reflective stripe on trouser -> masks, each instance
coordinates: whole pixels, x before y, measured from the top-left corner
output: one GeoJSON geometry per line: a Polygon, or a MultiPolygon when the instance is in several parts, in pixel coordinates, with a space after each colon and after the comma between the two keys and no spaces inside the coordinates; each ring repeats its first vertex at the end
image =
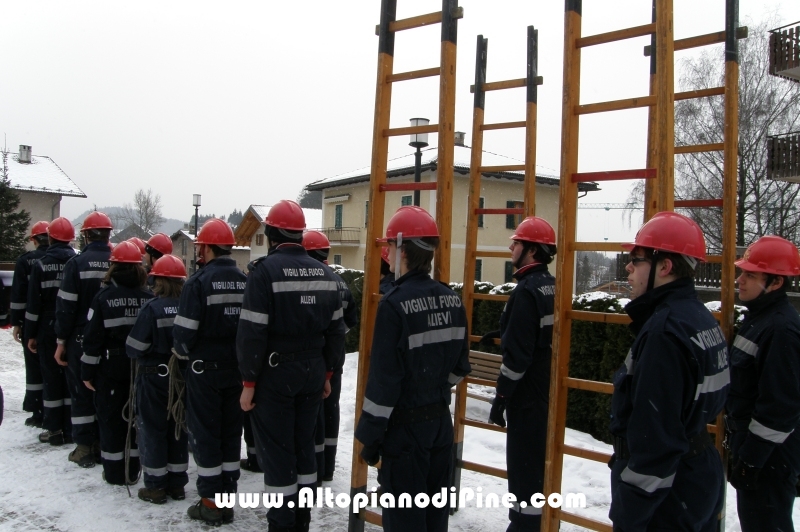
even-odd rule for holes
{"type": "MultiPolygon", "coordinates": [[[[441,488],[449,489],[451,483],[453,456],[453,429],[450,415],[427,421],[392,426],[386,432],[382,448],[382,465],[378,475],[378,480],[385,492],[393,494],[397,500],[400,494],[407,493],[413,496],[418,493],[441,496],[441,488]]],[[[383,509],[383,527],[386,532],[424,530],[431,532],[443,532],[448,529],[449,507],[439,508],[430,505],[426,508],[383,509]]]]}
{"type": "Polygon", "coordinates": [[[258,379],[251,418],[259,461],[264,471],[264,493],[284,493],[284,505],[280,508],[272,508],[267,511],[268,525],[293,529],[295,525],[296,511],[288,506],[290,501],[297,505],[299,488],[315,487],[317,479],[314,434],[320,407],[325,370],[324,362],[321,356],[310,360],[282,363],[275,368],[265,367],[258,379]]]}
{"type": "Polygon", "coordinates": [[[243,412],[243,427],[244,439],[246,446],[246,453],[248,461],[252,464],[259,464],[255,447],[255,440],[254,438],[251,420],[251,411],[243,412]]]}
{"type": "Polygon", "coordinates": [[[241,377],[237,368],[231,369],[207,370],[200,374],[187,370],[186,383],[187,426],[198,473],[196,484],[199,496],[213,499],[216,493],[235,493],[240,475],[240,454],[242,431],[242,412],[239,400],[242,388],[241,377]]]}
{"type": "Polygon", "coordinates": [[[95,392],[86,387],[81,378],[81,366],[80,359],[82,355],[81,341],[83,328],[80,328],[72,334],[67,344],[66,354],[68,362],[67,380],[69,387],[69,392],[72,402],[72,415],[74,419],[72,426],[72,432],[73,440],[78,444],[91,445],[99,438],[94,399],[95,392]]]}
{"type": "Polygon", "coordinates": [[[43,428],[52,431],[64,430],[65,434],[70,434],[71,428],[69,397],[67,389],[66,372],[64,368],[56,363],[54,357],[56,346],[56,337],[51,328],[40,324],[37,339],[37,351],[44,385],[42,397],[43,411],[43,428]]]}
{"type": "MultiPolygon", "coordinates": [[[[125,468],[124,453],[129,424],[123,419],[123,408],[128,399],[130,388],[130,358],[123,356],[115,356],[108,359],[101,359],[97,375],[93,383],[96,390],[95,397],[102,463],[107,483],[123,485],[125,480],[125,468]]],[[[136,443],[136,430],[131,428],[131,452],[129,462],[129,477],[135,480],[139,471],[139,455],[136,443]]]]}
{"type": "Polygon", "coordinates": [[[23,410],[31,413],[36,417],[42,418],[43,413],[42,411],[43,379],[39,354],[30,351],[24,341],[23,343],[23,349],[25,365],[26,381],[26,389],[23,404],[23,410]]]}
{"type": "Polygon", "coordinates": [[[517,501],[527,501],[527,508],[521,512],[518,507],[509,509],[510,531],[539,531],[541,524],[541,513],[532,513],[531,498],[534,493],[543,493],[543,484],[548,408],[544,401],[537,401],[529,408],[516,408],[511,406],[507,408],[507,439],[506,454],[509,492],[515,495],[517,501]]]}
{"type": "Polygon", "coordinates": [[[140,456],[143,472],[144,483],[147,488],[171,488],[184,487],[188,482],[187,468],[188,464],[188,443],[187,434],[180,430],[180,438],[175,440],[175,423],[173,419],[167,419],[167,407],[169,378],[140,372],[136,379],[136,390],[137,432],[140,456]]]}
{"type": "Polygon", "coordinates": [[[315,432],[315,448],[317,455],[317,469],[320,480],[325,477],[330,477],[334,474],[340,419],[340,412],[339,401],[341,393],[342,373],[337,373],[331,376],[331,394],[323,400],[319,414],[317,428],[315,432]]]}

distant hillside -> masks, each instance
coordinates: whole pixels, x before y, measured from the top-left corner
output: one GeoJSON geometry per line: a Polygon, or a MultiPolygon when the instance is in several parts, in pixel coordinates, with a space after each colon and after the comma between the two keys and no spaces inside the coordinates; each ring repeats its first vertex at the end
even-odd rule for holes
{"type": "MultiPolygon", "coordinates": [[[[162,232],[170,235],[182,228],[186,222],[176,219],[168,218],[159,228],[158,232],[162,232]]],[[[110,217],[116,229],[124,229],[124,227],[120,227],[118,217],[123,210],[123,207],[101,207],[97,209],[110,217]]],[[[72,220],[72,223],[76,225],[82,222],[87,215],[93,211],[87,210],[72,220]]]]}

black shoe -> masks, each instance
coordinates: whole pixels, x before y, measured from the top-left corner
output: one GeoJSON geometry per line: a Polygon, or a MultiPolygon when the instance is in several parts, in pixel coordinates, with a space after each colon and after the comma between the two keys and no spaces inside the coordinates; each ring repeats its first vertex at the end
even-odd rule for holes
{"type": "Polygon", "coordinates": [[[221,508],[222,518],[222,524],[231,524],[234,520],[234,508],[221,508]]]}
{"type": "Polygon", "coordinates": [[[204,504],[202,499],[195,504],[189,507],[186,514],[192,519],[204,521],[207,524],[214,526],[220,526],[223,521],[222,511],[218,508],[210,508],[204,504]]]}
{"type": "Polygon", "coordinates": [[[83,468],[90,468],[95,467],[96,463],[95,462],[94,455],[90,446],[78,444],[75,450],[72,451],[69,455],[69,461],[73,462],[83,468]]]}
{"type": "Polygon", "coordinates": [[[39,435],[39,441],[43,443],[48,443],[54,446],[60,446],[66,444],[67,440],[62,430],[54,431],[48,431],[46,430],[39,435]]]}
{"type": "Polygon", "coordinates": [[[174,500],[185,500],[185,491],[183,487],[175,487],[173,488],[167,488],[166,493],[174,500]]]}
{"type": "Polygon", "coordinates": [[[60,431],[55,431],[45,430],[38,435],[38,440],[42,443],[48,443],[51,437],[57,433],[57,432],[60,433],[60,431]]]}
{"type": "Polygon", "coordinates": [[[252,460],[248,458],[249,459],[240,459],[240,465],[241,469],[257,473],[261,473],[263,472],[259,466],[256,460],[252,460]]]}
{"type": "Polygon", "coordinates": [[[28,426],[37,428],[41,428],[42,426],[43,419],[42,417],[38,417],[34,415],[30,417],[25,420],[25,425],[28,426]]]}
{"type": "Polygon", "coordinates": [[[141,500],[155,504],[163,504],[167,502],[166,495],[166,491],[162,488],[149,488],[145,487],[138,490],[138,496],[141,500]]]}

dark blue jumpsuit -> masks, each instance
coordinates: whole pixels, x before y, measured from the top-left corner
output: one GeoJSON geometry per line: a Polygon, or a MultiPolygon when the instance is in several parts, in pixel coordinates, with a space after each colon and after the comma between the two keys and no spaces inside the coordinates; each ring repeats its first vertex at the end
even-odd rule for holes
{"type": "MultiPolygon", "coordinates": [[[[112,280],[111,284],[105,286],[97,293],[90,306],[87,323],[83,330],[82,346],[84,353],[81,358],[81,381],[91,381],[95,389],[95,405],[99,431],[101,456],[106,482],[120,485],[125,483],[125,459],[124,454],[128,433],[128,423],[123,417],[123,410],[130,396],[132,364],[125,351],[125,343],[128,335],[135,323],[140,309],[153,295],[144,289],[118,285],[112,280]]],[[[132,428],[128,471],[130,480],[135,480],[140,472],[139,452],[136,444],[135,429],[132,428]]]]}
{"type": "Polygon", "coordinates": [[[298,503],[298,489],[316,487],[317,481],[314,435],[326,373],[335,370],[344,349],[344,323],[338,281],[330,269],[309,256],[301,245],[286,243],[271,249],[268,256],[258,261],[248,277],[237,339],[237,351],[242,380],[255,385],[254,408],[250,414],[259,464],[264,471],[265,493],[283,494],[283,507],[269,509],[267,515],[270,526],[290,529],[307,527],[310,520],[310,509],[289,509],[288,502],[298,503]]]}
{"type": "Polygon", "coordinates": [[[38,355],[44,384],[43,393],[43,429],[51,431],[63,430],[66,437],[71,433],[70,408],[71,403],[67,385],[66,369],[56,363],[54,358],[56,347],[56,336],[55,327],[57,294],[61,285],[66,264],[76,253],[67,243],[58,242],[50,246],[44,256],[32,266],[27,298],[23,341],[26,345],[29,338],[36,338],[38,355]]]}
{"type": "Polygon", "coordinates": [[[745,304],[749,310],[730,349],[731,371],[731,388],[726,405],[729,430],[731,428],[729,465],[735,464],[738,459],[761,470],[758,490],[737,490],[737,505],[739,520],[743,531],[768,530],[793,530],[792,515],[796,492],[795,487],[800,469],[800,396],[800,317],[788,300],[787,293],[781,290],[765,294],[745,304]]]}
{"type": "Polygon", "coordinates": [[[84,385],[81,379],[82,338],[90,305],[101,286],[102,281],[110,265],[109,261],[110,251],[106,242],[92,242],[65,267],[64,280],[57,298],[55,331],[59,340],[65,342],[68,364],[67,380],[72,403],[72,433],[75,443],[92,446],[98,438],[98,432],[93,392],[84,385]]]}
{"type": "MultiPolygon", "coordinates": [[[[36,249],[22,254],[16,262],[11,290],[10,311],[10,325],[24,329],[24,316],[25,312],[30,274],[34,263],[45,255],[49,245],[41,245],[36,249]]],[[[23,350],[25,363],[26,381],[26,390],[23,402],[23,410],[32,413],[35,419],[42,420],[42,398],[43,382],[40,362],[38,354],[32,353],[23,341],[23,350]]],[[[24,338],[24,330],[21,334],[24,338]]]]}
{"type": "MultiPolygon", "coordinates": [[[[138,365],[135,384],[138,445],[146,487],[163,489],[182,488],[188,483],[188,441],[186,432],[180,429],[178,440],[175,436],[175,420],[167,415],[169,384],[170,379],[168,365],[173,344],[173,323],[178,311],[179,298],[158,297],[145,303],[140,310],[138,318],[126,341],[126,352],[138,365]]],[[[186,364],[180,363],[184,376],[186,364]]]]}
{"type": "MultiPolygon", "coordinates": [[[[317,456],[317,468],[319,479],[332,478],[335,468],[335,463],[338,441],[340,414],[339,400],[341,393],[343,367],[345,359],[345,349],[343,349],[330,379],[331,391],[330,395],[322,401],[315,436],[315,444],[317,456]]],[[[342,301],[343,317],[347,332],[359,322],[358,309],[347,284],[337,273],[332,273],[338,280],[338,284],[342,301]]]]}
{"type": "MultiPolygon", "coordinates": [[[[451,388],[470,372],[466,314],[459,297],[444,284],[434,281],[424,272],[412,271],[397,279],[394,287],[385,294],[378,306],[369,372],[363,406],[355,437],[366,446],[380,448],[382,459],[379,481],[384,491],[398,497],[401,493],[440,495],[442,488],[450,487],[452,468],[453,425],[449,410],[451,388]]],[[[447,531],[449,514],[447,507],[439,509],[430,504],[426,509],[383,509],[383,528],[388,531],[447,531]]]]}
{"type": "Polygon", "coordinates": [[[532,264],[521,268],[514,273],[517,285],[511,294],[500,319],[501,345],[503,359],[497,383],[497,393],[507,398],[507,444],[506,455],[509,492],[515,495],[517,502],[509,511],[509,531],[540,531],[542,509],[530,505],[532,494],[543,492],[544,468],[549,398],[555,279],[544,264],[532,264]],[[526,501],[526,508],[521,507],[518,501],[526,501]]]}
{"type": "Polygon", "coordinates": [[[694,449],[690,442],[706,432],[707,423],[713,423],[725,404],[730,382],[726,340],[716,320],[698,299],[691,279],[683,278],[651,290],[630,302],[625,308],[632,320],[631,329],[637,336],[623,366],[615,373],[610,432],[626,447],[623,452],[615,442],[615,454],[610,462],[612,499],[609,515],[615,531],[673,530],[716,531],[724,496],[724,479],[720,456],[713,444],[694,449]]]}
{"type": "Polygon", "coordinates": [[[186,281],[181,295],[178,312],[173,328],[174,348],[178,354],[189,358],[186,377],[187,423],[193,456],[197,465],[198,477],[196,484],[199,496],[213,500],[216,493],[236,493],[240,471],[240,454],[242,431],[242,412],[239,400],[242,387],[236,356],[235,341],[246,277],[229,256],[221,256],[209,262],[186,281]]]}

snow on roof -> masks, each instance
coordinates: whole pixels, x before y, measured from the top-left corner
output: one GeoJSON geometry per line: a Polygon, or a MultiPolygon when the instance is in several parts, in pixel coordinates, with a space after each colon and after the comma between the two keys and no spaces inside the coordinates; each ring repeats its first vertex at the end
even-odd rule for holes
{"type": "Polygon", "coordinates": [[[52,159],[46,156],[31,155],[31,163],[19,163],[19,153],[9,153],[7,158],[8,172],[11,188],[22,191],[31,191],[86,198],[85,194],[63,171],[52,159]]]}
{"type": "MultiPolygon", "coordinates": [[[[322,225],[322,213],[321,209],[316,209],[302,208],[303,211],[307,228],[312,229],[320,228],[322,225]]],[[[250,209],[262,223],[265,219],[272,205],[250,205],[250,209]]]]}

